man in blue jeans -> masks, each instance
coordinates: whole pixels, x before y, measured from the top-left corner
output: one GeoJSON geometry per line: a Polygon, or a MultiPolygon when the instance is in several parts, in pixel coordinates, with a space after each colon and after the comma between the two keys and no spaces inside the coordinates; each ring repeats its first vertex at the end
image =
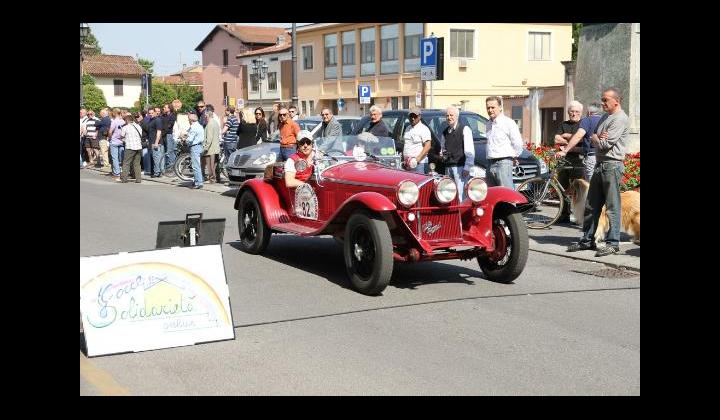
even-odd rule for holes
{"type": "Polygon", "coordinates": [[[605,256],[619,252],[619,242],[621,215],[620,194],[620,186],[624,168],[623,160],[626,153],[629,119],[621,107],[621,96],[618,89],[613,87],[602,92],[602,108],[606,113],[600,118],[596,130],[591,136],[592,146],[596,148],[596,155],[597,163],[591,179],[586,202],[583,225],[583,235],[579,242],[570,245],[566,251],[571,252],[596,249],[594,238],[603,205],[606,205],[609,222],[609,229],[605,245],[597,249],[596,257],[605,256]]]}
{"type": "Polygon", "coordinates": [[[513,174],[513,166],[517,164],[517,157],[521,154],[524,147],[524,143],[517,125],[514,120],[504,115],[502,98],[497,96],[486,97],[486,109],[490,118],[486,123],[486,133],[487,139],[486,156],[489,163],[486,180],[489,186],[501,186],[514,189],[513,174]]]}
{"type": "Polygon", "coordinates": [[[203,144],[205,137],[205,131],[198,121],[198,116],[194,113],[189,113],[188,117],[191,124],[188,132],[187,143],[190,147],[191,161],[194,177],[194,183],[192,188],[199,189],[203,187],[203,175],[200,158],[203,151],[203,144]]]}

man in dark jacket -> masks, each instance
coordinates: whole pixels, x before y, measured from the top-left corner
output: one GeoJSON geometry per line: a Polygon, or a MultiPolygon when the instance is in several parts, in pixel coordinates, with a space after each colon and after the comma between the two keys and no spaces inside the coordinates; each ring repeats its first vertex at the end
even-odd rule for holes
{"type": "Polygon", "coordinates": [[[386,125],[382,120],[382,108],[376,105],[370,106],[370,118],[371,122],[369,126],[362,130],[367,131],[378,137],[390,137],[390,133],[386,125]]]}
{"type": "Polygon", "coordinates": [[[324,108],[321,112],[322,121],[320,130],[316,137],[342,136],[342,127],[340,123],[335,119],[329,108],[324,108]]]}

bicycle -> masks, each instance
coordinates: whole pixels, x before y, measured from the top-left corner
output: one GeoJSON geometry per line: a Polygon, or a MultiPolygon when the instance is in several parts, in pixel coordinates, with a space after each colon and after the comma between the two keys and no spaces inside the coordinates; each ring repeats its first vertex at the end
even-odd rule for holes
{"type": "Polygon", "coordinates": [[[573,170],[572,164],[564,158],[557,158],[557,163],[550,173],[542,177],[537,177],[526,180],[519,185],[516,190],[525,196],[530,204],[527,209],[522,214],[528,228],[533,229],[540,229],[547,228],[555,223],[561,217],[565,205],[570,206],[570,199],[567,195],[564,189],[557,179],[557,175],[560,170],[573,170]]]}
{"type": "MultiPolygon", "coordinates": [[[[191,160],[190,149],[185,141],[181,141],[177,143],[178,153],[174,168],[174,172],[177,177],[183,181],[192,181],[194,177],[191,160]]],[[[229,178],[226,167],[227,162],[227,158],[222,150],[216,163],[216,179],[219,183],[221,180],[221,175],[229,180],[229,178]]]]}

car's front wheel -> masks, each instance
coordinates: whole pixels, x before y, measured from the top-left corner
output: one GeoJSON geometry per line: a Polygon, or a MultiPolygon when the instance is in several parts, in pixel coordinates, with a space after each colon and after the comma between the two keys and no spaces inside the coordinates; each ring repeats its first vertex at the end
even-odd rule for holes
{"type": "Polygon", "coordinates": [[[513,213],[493,217],[493,234],[495,245],[495,251],[478,256],[477,260],[483,272],[489,280],[505,283],[510,283],[522,273],[528,257],[529,244],[527,228],[520,214],[513,213]]]}
{"type": "Polygon", "coordinates": [[[265,222],[256,196],[251,191],[247,190],[242,193],[238,213],[238,223],[240,239],[240,249],[245,252],[252,254],[259,254],[263,252],[268,245],[271,235],[271,231],[265,222]]]}
{"type": "Polygon", "coordinates": [[[378,216],[360,212],[351,216],[346,226],[343,244],[345,265],[352,284],[356,290],[363,294],[370,295],[376,295],[382,292],[388,284],[391,278],[393,269],[393,252],[391,235],[387,223],[378,216]]]}

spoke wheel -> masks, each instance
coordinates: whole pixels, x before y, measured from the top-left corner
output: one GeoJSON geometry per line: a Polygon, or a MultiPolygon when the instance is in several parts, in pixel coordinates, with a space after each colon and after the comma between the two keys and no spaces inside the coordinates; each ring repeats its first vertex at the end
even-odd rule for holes
{"type": "Polygon", "coordinates": [[[364,294],[371,295],[376,295],[382,292],[389,282],[393,272],[392,243],[390,233],[386,223],[378,216],[363,213],[355,213],[349,220],[346,226],[345,238],[343,242],[346,270],[355,289],[364,294]]]}
{"type": "Polygon", "coordinates": [[[251,191],[245,191],[241,197],[238,213],[238,225],[240,240],[240,248],[245,252],[252,254],[260,254],[265,250],[269,243],[271,232],[265,222],[256,197],[251,191]]]}
{"type": "Polygon", "coordinates": [[[192,167],[191,156],[189,153],[185,153],[178,155],[174,167],[174,171],[176,176],[183,181],[190,181],[194,179],[194,175],[192,167]]]}
{"type": "Polygon", "coordinates": [[[517,187],[517,191],[525,196],[531,205],[528,209],[521,214],[529,229],[540,229],[549,227],[557,221],[561,216],[564,205],[564,196],[561,192],[560,188],[554,180],[548,181],[546,189],[546,180],[539,178],[533,178],[523,182],[517,187]]]}
{"type": "Polygon", "coordinates": [[[477,260],[483,272],[490,280],[505,283],[510,283],[522,273],[527,260],[529,249],[529,243],[526,225],[518,213],[494,217],[492,230],[495,248],[493,252],[478,256],[477,260]]]}

